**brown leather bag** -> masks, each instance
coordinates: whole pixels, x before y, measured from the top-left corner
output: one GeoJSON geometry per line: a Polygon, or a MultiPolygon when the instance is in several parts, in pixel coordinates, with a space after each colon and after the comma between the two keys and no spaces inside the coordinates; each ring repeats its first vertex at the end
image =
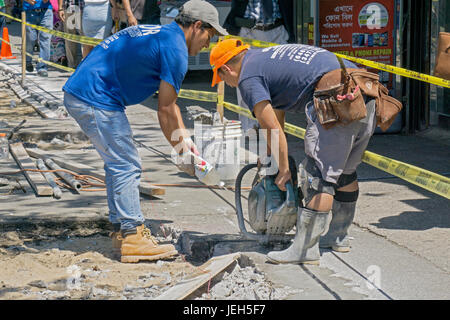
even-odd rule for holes
{"type": "Polygon", "coordinates": [[[362,69],[345,69],[341,60],[341,69],[334,70],[324,75],[317,84],[314,96],[314,105],[320,122],[325,129],[329,129],[339,123],[343,124],[347,124],[353,121],[361,119],[365,117],[367,113],[362,95],[368,96],[376,99],[376,109],[377,125],[385,132],[393,123],[398,113],[402,110],[402,106],[401,102],[388,95],[388,89],[380,83],[378,74],[372,73],[362,69]],[[360,92],[357,92],[355,103],[340,104],[336,102],[337,95],[344,95],[345,92],[348,93],[350,88],[354,91],[357,86],[360,92]],[[346,70],[350,73],[346,75],[346,70]]]}
{"type": "Polygon", "coordinates": [[[394,98],[388,95],[388,89],[380,84],[379,87],[379,96],[376,100],[376,108],[377,124],[381,129],[382,131],[386,131],[390,127],[394,121],[397,115],[402,109],[402,103],[394,98]]]}
{"type": "Polygon", "coordinates": [[[443,78],[450,81],[450,32],[440,32],[439,35],[438,45],[438,49],[436,53],[436,59],[434,75],[437,77],[443,78]]]}
{"type": "Polygon", "coordinates": [[[388,95],[388,89],[379,82],[379,76],[376,74],[362,70],[351,72],[350,74],[353,79],[360,87],[365,96],[376,98],[376,108],[377,124],[381,129],[382,131],[386,131],[393,123],[398,113],[402,110],[402,106],[401,102],[388,95]]]}
{"type": "Polygon", "coordinates": [[[335,70],[325,74],[317,84],[313,97],[314,105],[319,121],[324,128],[328,129],[339,123],[345,125],[364,118],[367,114],[367,112],[362,93],[359,87],[348,73],[341,58],[337,56],[341,69],[335,70]]]}

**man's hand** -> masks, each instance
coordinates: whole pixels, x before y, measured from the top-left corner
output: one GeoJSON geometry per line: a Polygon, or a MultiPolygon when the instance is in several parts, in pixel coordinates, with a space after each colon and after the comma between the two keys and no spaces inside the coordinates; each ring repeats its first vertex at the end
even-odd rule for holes
{"type": "Polygon", "coordinates": [[[36,3],[36,1],[34,0],[25,0],[26,2],[34,6],[36,3]]]}
{"type": "Polygon", "coordinates": [[[186,149],[184,150],[188,150],[198,156],[200,155],[200,154],[195,144],[192,140],[191,138],[184,138],[183,141],[185,143],[186,149]]]}
{"type": "Polygon", "coordinates": [[[137,20],[134,16],[133,14],[132,14],[128,16],[128,25],[130,26],[134,26],[138,25],[138,21],[137,20]]]}
{"type": "Polygon", "coordinates": [[[66,17],[65,16],[65,11],[60,9],[58,12],[59,17],[61,21],[65,22],[66,17]]]}
{"type": "Polygon", "coordinates": [[[275,180],[275,183],[281,191],[286,191],[286,187],[285,185],[290,179],[291,181],[291,173],[289,169],[285,170],[279,170],[279,172],[275,180]]]}

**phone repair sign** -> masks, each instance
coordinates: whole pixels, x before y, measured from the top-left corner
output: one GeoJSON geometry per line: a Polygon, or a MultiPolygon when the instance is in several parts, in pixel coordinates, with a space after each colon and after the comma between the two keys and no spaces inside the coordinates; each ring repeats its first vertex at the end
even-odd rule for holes
{"type": "MultiPolygon", "coordinates": [[[[333,52],[383,63],[389,65],[393,65],[394,59],[394,34],[395,0],[364,1],[344,0],[320,0],[319,5],[319,46],[333,52]]],[[[380,82],[391,88],[392,78],[388,72],[380,71],[380,82]]]]}

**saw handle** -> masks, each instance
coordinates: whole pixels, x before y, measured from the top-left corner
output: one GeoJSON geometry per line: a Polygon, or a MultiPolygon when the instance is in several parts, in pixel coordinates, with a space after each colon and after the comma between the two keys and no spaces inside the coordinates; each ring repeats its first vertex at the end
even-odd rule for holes
{"type": "Polygon", "coordinates": [[[287,193],[286,194],[286,201],[287,207],[291,208],[295,207],[295,197],[294,192],[293,185],[291,180],[290,180],[285,184],[287,193]]]}

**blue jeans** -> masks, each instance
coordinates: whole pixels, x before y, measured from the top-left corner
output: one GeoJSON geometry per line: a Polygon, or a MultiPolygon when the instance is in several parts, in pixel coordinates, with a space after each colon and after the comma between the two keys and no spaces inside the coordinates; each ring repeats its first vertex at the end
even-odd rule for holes
{"type": "MultiPolygon", "coordinates": [[[[39,57],[46,61],[50,61],[50,52],[51,34],[39,31],[28,26],[26,26],[26,34],[27,42],[26,49],[27,53],[33,54],[33,49],[35,41],[39,38],[39,44],[40,52],[39,57]]],[[[26,10],[26,21],[31,24],[37,25],[53,30],[53,14],[52,9],[49,9],[39,12],[32,10],[26,10]]],[[[42,69],[47,70],[47,66],[44,62],[39,62],[36,66],[37,71],[42,69]]],[[[26,58],[26,63],[29,64],[31,63],[32,59],[31,57],[27,55],[26,58]]]]}
{"type": "MultiPolygon", "coordinates": [[[[6,17],[2,15],[0,15],[0,36],[3,37],[3,29],[6,25],[6,17]]],[[[1,12],[6,13],[6,7],[1,7],[0,10],[1,12]]],[[[0,42],[3,43],[3,41],[0,42]]]]}
{"type": "Polygon", "coordinates": [[[64,96],[64,104],[68,112],[77,122],[83,131],[88,137],[104,161],[105,178],[109,211],[109,221],[114,224],[120,223],[122,230],[132,229],[143,224],[145,220],[142,214],[140,206],[140,201],[139,186],[142,169],[138,153],[132,139],[132,132],[127,118],[125,112],[121,111],[109,111],[94,107],[81,101],[65,91],[64,96]]]}

